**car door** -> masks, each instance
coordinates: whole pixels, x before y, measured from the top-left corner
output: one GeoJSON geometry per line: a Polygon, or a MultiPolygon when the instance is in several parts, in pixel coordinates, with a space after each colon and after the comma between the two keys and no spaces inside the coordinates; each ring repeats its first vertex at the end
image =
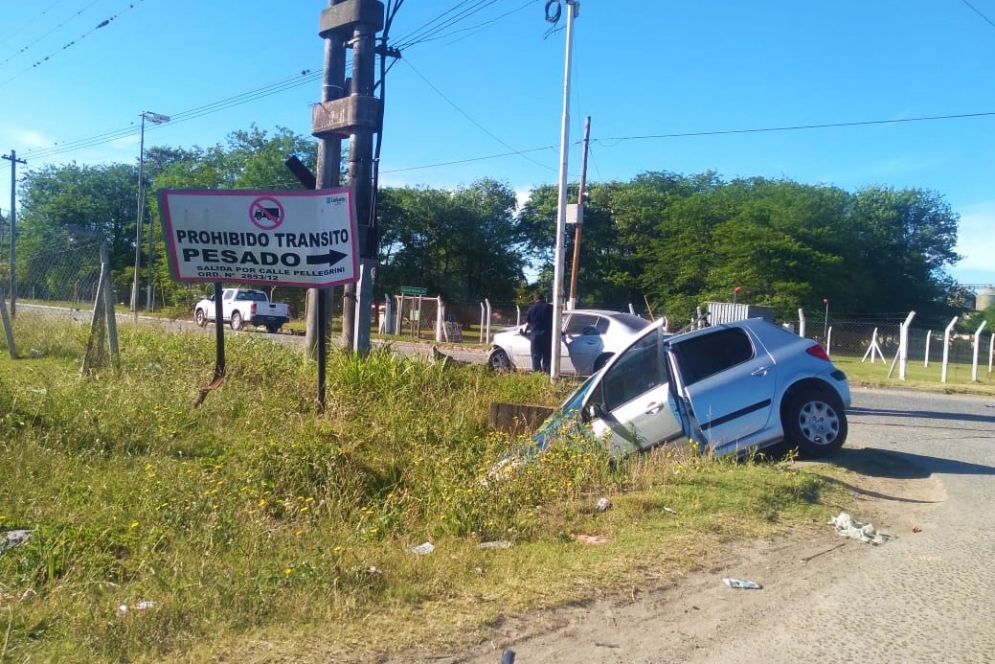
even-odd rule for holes
{"type": "Polygon", "coordinates": [[[664,335],[659,325],[651,327],[609,362],[588,394],[584,412],[596,436],[608,439],[609,450],[615,457],[686,439],[676,400],[670,386],[670,371],[663,347],[664,335]]]}
{"type": "Polygon", "coordinates": [[[589,375],[593,373],[596,360],[602,353],[604,345],[602,334],[608,328],[608,322],[604,317],[594,314],[583,312],[574,312],[569,314],[563,326],[563,344],[561,348],[561,370],[565,370],[568,361],[571,370],[581,375],[589,375]]]}
{"type": "Polygon", "coordinates": [[[694,431],[705,439],[701,441],[719,455],[750,445],[749,437],[765,428],[772,415],[776,378],[774,362],[764,349],[743,327],[721,327],[710,328],[704,333],[672,338],[670,344],[679,375],[678,388],[685,400],[694,431]]]}

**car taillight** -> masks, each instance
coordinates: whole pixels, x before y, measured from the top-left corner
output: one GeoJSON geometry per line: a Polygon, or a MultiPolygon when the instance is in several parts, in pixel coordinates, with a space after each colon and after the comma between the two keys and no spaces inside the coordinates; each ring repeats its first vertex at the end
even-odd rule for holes
{"type": "Polygon", "coordinates": [[[810,355],[819,359],[827,361],[831,361],[829,356],[823,347],[819,344],[814,344],[806,349],[806,353],[810,355]]]}
{"type": "Polygon", "coordinates": [[[251,316],[256,314],[256,308],[257,306],[255,302],[251,303],[250,312],[251,316]]]}

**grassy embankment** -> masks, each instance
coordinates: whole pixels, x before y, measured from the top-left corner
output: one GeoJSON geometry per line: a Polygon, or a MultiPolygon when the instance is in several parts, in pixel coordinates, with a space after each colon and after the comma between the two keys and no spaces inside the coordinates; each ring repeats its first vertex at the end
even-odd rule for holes
{"type": "Polygon", "coordinates": [[[123,367],[81,379],[78,370],[83,328],[32,339],[41,330],[19,313],[16,334],[22,348],[42,351],[42,357],[0,361],[0,531],[30,529],[29,541],[0,555],[0,661],[247,661],[262,656],[296,662],[348,659],[420,644],[436,653],[471,642],[504,614],[589,598],[602,590],[657,582],[708,563],[726,543],[764,536],[795,523],[823,524],[830,510],[815,504],[826,485],[820,477],[775,464],[671,458],[664,452],[610,465],[599,450],[581,441],[569,442],[500,481],[480,482],[491,463],[515,443],[485,430],[487,407],[493,400],[555,405],[570,386],[551,386],[545,376],[488,374],[482,367],[429,364],[379,352],[363,359],[333,351],[329,362],[327,410],[319,415],[313,402],[315,371],[297,352],[253,334],[228,335],[228,378],[196,411],[191,404],[212,373],[214,350],[210,334],[170,334],[122,325],[123,367]],[[414,555],[409,549],[429,540],[437,547],[431,555],[414,555]],[[510,541],[508,549],[481,550],[479,542],[510,541]],[[612,510],[598,513],[593,506],[602,495],[612,500],[612,510]],[[601,547],[577,542],[577,534],[603,537],[601,547]]]}

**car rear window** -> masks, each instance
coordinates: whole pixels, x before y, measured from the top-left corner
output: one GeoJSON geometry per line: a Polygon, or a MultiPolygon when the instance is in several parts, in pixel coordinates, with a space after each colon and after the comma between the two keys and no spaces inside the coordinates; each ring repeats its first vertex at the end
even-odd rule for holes
{"type": "Polygon", "coordinates": [[[607,330],[608,326],[608,321],[597,315],[581,313],[575,313],[570,316],[564,331],[568,334],[575,335],[583,334],[587,329],[592,328],[600,334],[604,334],[607,330]]]}
{"type": "Polygon", "coordinates": [[[690,385],[748,360],[754,356],[753,343],[745,331],[739,328],[722,328],[675,343],[674,350],[686,386],[690,385]]]}

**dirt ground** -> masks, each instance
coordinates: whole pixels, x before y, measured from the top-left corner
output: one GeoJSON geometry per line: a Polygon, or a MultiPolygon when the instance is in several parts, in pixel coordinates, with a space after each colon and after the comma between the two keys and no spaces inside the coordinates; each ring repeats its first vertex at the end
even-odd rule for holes
{"type": "MultiPolygon", "coordinates": [[[[628,588],[582,603],[509,619],[494,627],[488,639],[466,653],[410,652],[390,658],[389,662],[434,662],[442,664],[495,664],[512,660],[518,664],[570,662],[600,663],[685,662],[698,650],[735,637],[776,613],[774,609],[793,602],[802,602],[822,585],[838,580],[873,546],[839,536],[830,524],[791,529],[771,540],[731,546],[717,553],[703,570],[671,579],[650,579],[641,587],[628,588]],[[764,586],[762,590],[733,590],[721,581],[726,577],[752,580],[764,586]],[[665,652],[661,648],[661,631],[667,632],[665,652]]],[[[947,497],[940,482],[881,450],[846,448],[833,463],[849,470],[840,483],[852,498],[848,511],[858,521],[872,523],[877,530],[893,537],[914,537],[920,520],[947,497]]],[[[842,510],[831,505],[826,519],[842,510]]]]}

